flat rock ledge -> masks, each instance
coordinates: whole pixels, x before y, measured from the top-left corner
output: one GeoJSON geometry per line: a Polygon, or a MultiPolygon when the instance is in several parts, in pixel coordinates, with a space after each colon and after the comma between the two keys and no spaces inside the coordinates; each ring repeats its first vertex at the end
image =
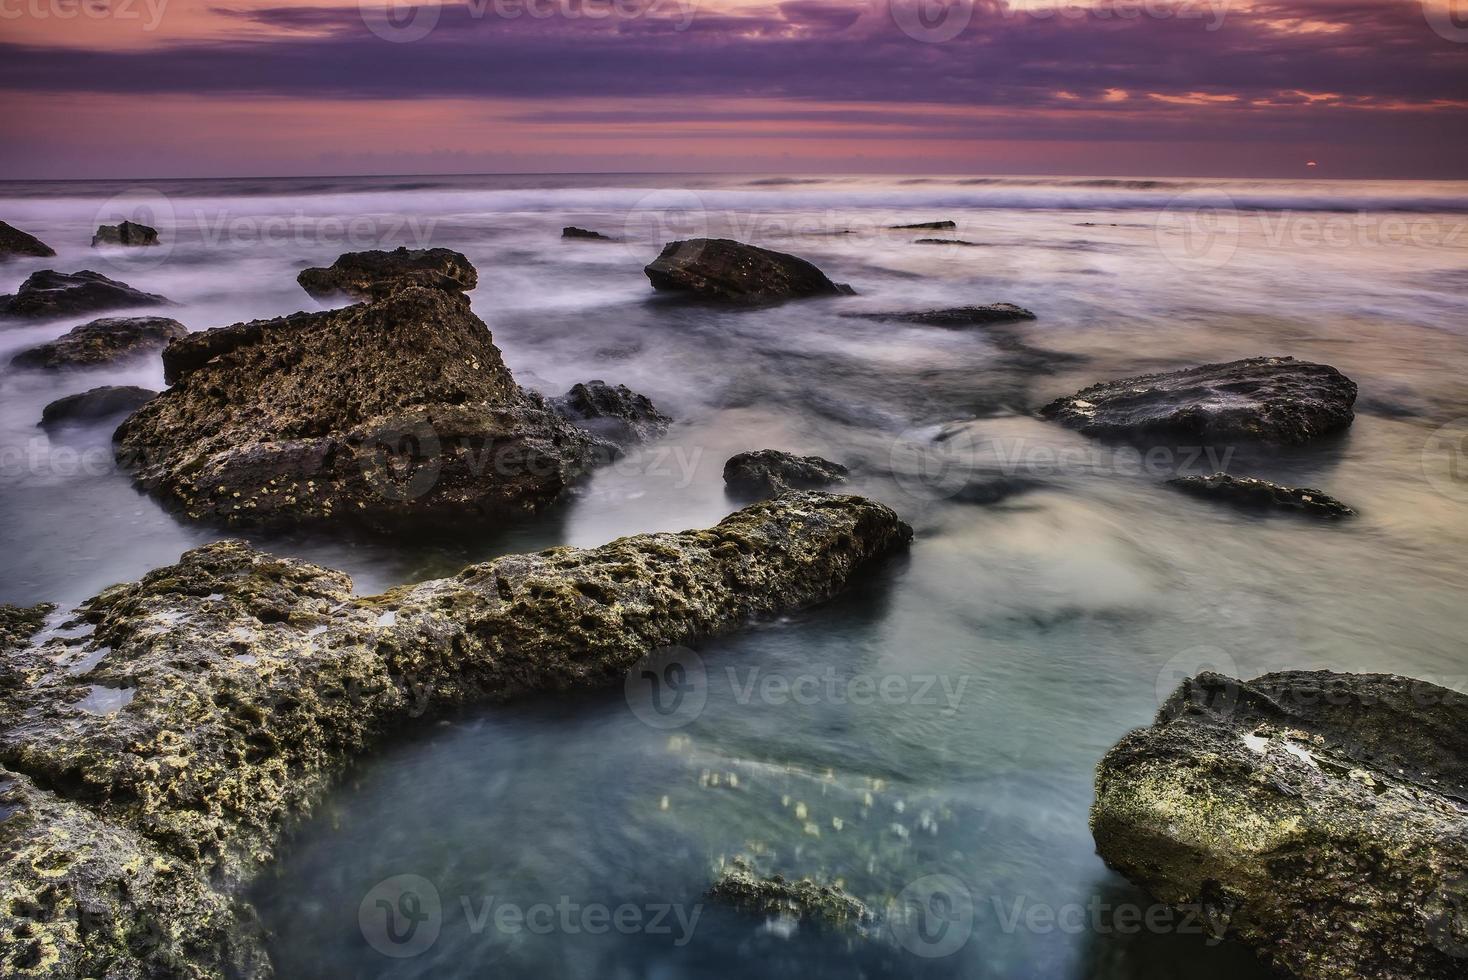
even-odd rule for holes
{"type": "Polygon", "coordinates": [[[897,322],[953,328],[990,325],[1037,319],[1033,312],[1011,303],[992,304],[916,311],[858,312],[843,313],[841,316],[878,321],[897,322]]]}
{"type": "Polygon", "coordinates": [[[1395,675],[1290,671],[1242,681],[1207,672],[1184,682],[1165,704],[1152,727],[1128,734],[1099,764],[1091,823],[1098,851],[1108,864],[1167,904],[1201,907],[1205,923],[1254,949],[1265,962],[1302,980],[1372,977],[1376,980],[1446,980],[1463,977],[1468,947],[1468,695],[1395,675]]]}
{"type": "Polygon", "coordinates": [[[343,254],[329,267],[308,268],[298,274],[297,281],[308,294],[317,299],[333,299],[344,296],[359,300],[379,298],[410,285],[456,292],[472,290],[477,287],[477,270],[462,253],[444,248],[412,250],[400,247],[391,251],[374,250],[343,254]]]}
{"type": "Polygon", "coordinates": [[[849,286],[833,283],[816,265],[795,256],[727,239],[692,239],[668,243],[658,257],[644,269],[654,290],[683,293],[709,301],[745,305],[763,305],[801,298],[853,294],[849,286]]]}
{"type": "Polygon", "coordinates": [[[9,362],[16,367],[42,369],[55,369],[105,365],[125,359],[159,353],[171,341],[187,336],[189,330],[179,321],[164,317],[111,317],[98,319],[76,327],[58,339],[20,352],[9,362]]]}
{"type": "Polygon", "coordinates": [[[733,494],[755,499],[779,494],[791,489],[812,489],[844,483],[850,471],[844,466],[817,456],[799,456],[779,450],[756,450],[735,455],[726,461],[723,472],[726,487],[733,494]]]}
{"type": "Polygon", "coordinates": [[[67,274],[51,270],[40,270],[30,275],[15,294],[0,296],[0,314],[23,318],[42,319],[104,312],[110,310],[151,306],[170,306],[175,304],[163,296],[144,292],[90,270],[67,274]]]}
{"type": "Polygon", "coordinates": [[[707,894],[710,899],[753,913],[768,916],[782,916],[799,920],[811,920],[834,926],[870,922],[875,917],[867,907],[837,884],[823,884],[807,877],[792,882],[781,875],[761,876],[745,858],[734,858],[723,870],[707,894]]]}
{"type": "Polygon", "coordinates": [[[1258,357],[1100,383],[1042,407],[1040,417],[1055,421],[1093,437],[1123,439],[1163,437],[1195,439],[1206,445],[1237,441],[1293,446],[1346,428],[1353,422],[1357,385],[1333,367],[1284,357],[1258,357]]]}
{"type": "Polygon", "coordinates": [[[1325,518],[1339,518],[1353,516],[1355,511],[1337,499],[1317,489],[1291,487],[1256,478],[1235,477],[1221,472],[1210,475],[1180,477],[1168,481],[1169,485],[1187,494],[1249,510],[1292,512],[1325,518]]]}
{"type": "Polygon", "coordinates": [[[0,262],[12,257],[52,257],[56,254],[54,250],[34,236],[13,227],[6,222],[0,221],[0,262]]]}
{"type": "Polygon", "coordinates": [[[306,814],[349,761],[404,724],[454,708],[529,694],[619,683],[626,671],[652,652],[830,599],[874,561],[911,541],[911,530],[883,505],[858,497],[797,492],[738,511],[710,529],[629,536],[596,549],[557,548],[468,567],[456,575],[361,598],[344,573],[263,553],[236,539],[208,544],[130,584],[112,587],[78,607],[70,621],[0,656],[0,768],[0,944],[0,976],[220,977],[272,975],[243,886],[273,857],[281,831],[306,814]]]}

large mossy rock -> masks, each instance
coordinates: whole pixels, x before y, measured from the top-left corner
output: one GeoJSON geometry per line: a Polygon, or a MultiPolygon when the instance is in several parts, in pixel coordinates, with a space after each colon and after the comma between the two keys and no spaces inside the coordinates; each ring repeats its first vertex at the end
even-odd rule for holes
{"type": "Polygon", "coordinates": [[[187,336],[188,329],[177,320],[164,317],[110,317],[98,319],[76,327],[58,339],[20,352],[10,362],[15,367],[51,369],[100,366],[127,359],[161,352],[170,341],[187,336]]]}
{"type": "Polygon", "coordinates": [[[668,243],[658,257],[644,269],[654,289],[661,291],[683,293],[706,300],[737,304],[762,305],[798,298],[852,294],[851,287],[834,283],[816,266],[795,256],[727,239],[692,239],[668,243]]]}
{"type": "Polygon", "coordinates": [[[594,549],[557,548],[468,567],[456,575],[361,598],[344,573],[272,556],[230,539],[201,547],[136,582],[112,587],[82,605],[62,635],[0,655],[0,729],[1,803],[26,809],[21,823],[0,822],[0,896],[45,896],[45,906],[0,903],[0,929],[15,958],[5,976],[238,976],[238,963],[264,963],[253,976],[268,976],[263,947],[239,888],[273,856],[282,829],[303,814],[351,760],[404,723],[467,704],[617,682],[649,653],[829,599],[878,557],[906,545],[912,532],[889,508],[861,497],[789,494],[737,512],[710,529],[631,536],[594,549]],[[99,906],[102,928],[77,928],[76,908],[99,906]],[[153,941],[136,944],[130,923],[159,925],[153,941]]]}
{"type": "Polygon", "coordinates": [[[320,521],[357,522],[386,529],[414,523],[449,525],[538,510],[608,456],[612,448],[564,419],[539,396],[518,388],[485,326],[459,292],[407,286],[376,302],[203,331],[174,342],[164,352],[165,375],[172,387],[124,422],[115,436],[118,460],[133,470],[139,483],[192,518],[248,525],[288,525],[320,521]]]}
{"type": "Polygon", "coordinates": [[[1463,977],[1468,960],[1468,695],[1400,676],[1320,672],[1269,673],[1246,683],[1209,672],[1184,682],[1163,707],[1153,726],[1130,734],[1108,753],[1098,769],[1092,827],[1098,851],[1107,863],[1163,901],[1176,905],[1201,905],[1207,921],[1251,947],[1276,968],[1306,980],[1368,976],[1377,980],[1446,980],[1463,977]]]}
{"type": "Polygon", "coordinates": [[[462,253],[444,248],[412,250],[400,247],[391,251],[376,250],[342,254],[330,267],[309,268],[298,274],[297,281],[313,298],[330,299],[345,296],[358,300],[380,298],[407,286],[417,286],[454,292],[471,290],[477,287],[477,270],[462,253]]]}
{"type": "Polygon", "coordinates": [[[40,319],[89,314],[118,309],[173,305],[170,300],[160,295],[147,293],[93,271],[84,270],[71,274],[60,273],[53,270],[40,270],[30,275],[14,295],[0,296],[0,314],[23,318],[40,319]]]}

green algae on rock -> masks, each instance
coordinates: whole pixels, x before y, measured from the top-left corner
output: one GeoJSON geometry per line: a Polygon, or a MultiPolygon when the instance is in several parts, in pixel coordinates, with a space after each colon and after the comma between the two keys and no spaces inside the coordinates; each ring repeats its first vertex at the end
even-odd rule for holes
{"type": "Polygon", "coordinates": [[[742,858],[735,858],[724,869],[708,893],[709,898],[758,914],[786,916],[797,919],[815,920],[832,925],[856,924],[873,919],[870,910],[836,883],[823,884],[809,878],[790,881],[778,874],[767,876],[759,875],[748,861],[742,858]]]}
{"type": "Polygon", "coordinates": [[[1462,976],[1468,950],[1468,695],[1397,675],[1279,672],[1244,682],[1208,672],[1184,682],[1163,707],[1154,725],[1127,736],[1105,756],[1098,769],[1092,827],[1098,851],[1108,864],[1170,905],[1201,905],[1211,925],[1249,946],[1274,967],[1305,980],[1366,976],[1388,980],[1446,980],[1462,976]]]}
{"type": "Polygon", "coordinates": [[[34,606],[24,607],[7,604],[0,604],[0,653],[24,644],[43,627],[46,616],[56,608],[53,604],[42,603],[34,606]]]}

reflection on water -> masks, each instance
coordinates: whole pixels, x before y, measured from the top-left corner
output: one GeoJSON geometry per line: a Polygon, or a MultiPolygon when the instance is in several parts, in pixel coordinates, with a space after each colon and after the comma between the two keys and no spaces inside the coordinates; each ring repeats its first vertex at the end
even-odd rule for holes
{"type": "MultiPolygon", "coordinates": [[[[594,376],[642,390],[679,421],[667,437],[595,476],[567,505],[522,526],[468,529],[450,540],[399,541],[309,533],[259,538],[261,545],[351,571],[362,591],[450,572],[468,562],[557,543],[591,546],[629,532],[708,525],[736,506],[722,491],[721,463],[736,451],[769,447],[823,455],[853,466],[853,489],[893,504],[918,530],[912,551],[833,604],[700,646],[702,708],[673,727],[650,726],[617,690],[459,715],[404,737],[359,766],[295,837],[255,890],[282,976],[778,975],[1146,978],[1262,975],[1247,956],[1177,919],[1136,926],[1149,902],[1096,859],[1085,820],[1095,762],[1124,731],[1147,722],[1174,683],[1206,666],[1245,676],[1287,667],[1398,671],[1462,688],[1467,474],[1456,470],[1453,420],[1468,418],[1462,273],[1468,237],[1440,234],[1462,220],[1468,187],[1445,184],[839,180],[794,184],[746,179],[381,178],[358,181],[189,182],[160,188],[175,223],[162,257],[95,252],[84,245],[113,186],[8,185],[6,219],[58,247],[60,258],[7,264],[4,289],[37,267],[91,268],[181,301],[176,316],[194,329],[312,307],[293,275],[344,250],[336,219],[363,218],[362,233],[462,249],[482,273],[473,300],[521,383],[553,393],[594,376]],[[1033,419],[1036,406],[1098,379],[1262,353],[1331,362],[1361,383],[1360,416],[1346,436],[1291,453],[1145,460],[1033,419]],[[750,312],[708,310],[653,298],[640,269],[664,240],[704,230],[800,253],[858,289],[858,297],[750,312]],[[930,875],[954,884],[935,923],[965,934],[955,950],[877,928],[863,936],[754,919],[701,902],[720,863],[742,854],[769,872],[837,879],[876,909],[899,908],[930,875]],[[1166,490],[1163,477],[1220,463],[1234,472],[1326,489],[1361,512],[1341,525],[1242,515],[1166,490]],[[1018,302],[1040,319],[1002,329],[957,331],[844,318],[837,313],[995,302],[1018,302]],[[380,883],[405,874],[430,882],[438,899],[437,934],[411,957],[360,918],[394,910],[403,935],[417,907],[380,883]],[[1169,208],[1222,195],[1250,208],[1232,225],[1180,244],[1169,208]],[[983,248],[919,246],[887,225],[940,218],[983,248]],[[504,926],[535,905],[576,905],[548,931],[504,926]],[[560,241],[566,223],[623,237],[614,243],[560,241]],[[627,911],[628,929],[597,929],[590,907],[627,911]],[[1339,244],[1321,236],[1343,212],[1359,230],[1339,244]],[[653,906],[667,906],[671,932],[650,928],[653,906]],[[1384,221],[1417,221],[1412,241],[1384,221]],[[1341,212],[1368,202],[1412,210],[1341,212]]],[[[45,401],[99,384],[162,385],[152,361],[82,374],[0,373],[2,600],[71,602],[163,563],[219,532],[178,524],[107,465],[107,426],[35,429],[45,401]]],[[[0,360],[76,325],[63,321],[0,328],[0,360]]]]}

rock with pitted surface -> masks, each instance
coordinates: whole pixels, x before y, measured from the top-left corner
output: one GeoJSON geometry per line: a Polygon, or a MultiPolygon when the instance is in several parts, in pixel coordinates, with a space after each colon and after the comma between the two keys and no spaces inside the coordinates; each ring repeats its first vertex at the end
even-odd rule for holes
{"type": "Polygon", "coordinates": [[[622,385],[610,386],[599,379],[574,385],[566,394],[548,400],[548,404],[561,415],[577,425],[618,446],[624,447],[661,437],[672,423],[672,419],[660,412],[648,398],[622,385]]]}
{"type": "Polygon", "coordinates": [[[791,489],[811,489],[845,482],[849,472],[846,467],[817,456],[799,456],[778,450],[759,450],[737,454],[726,461],[723,472],[726,487],[735,495],[753,498],[775,495],[791,489]]]}
{"type": "Polygon", "coordinates": [[[40,630],[47,616],[56,608],[53,604],[42,603],[34,606],[24,607],[8,604],[0,604],[0,653],[28,642],[29,638],[40,630]]]}
{"type": "Polygon", "coordinates": [[[109,310],[153,306],[170,306],[175,304],[161,295],[147,293],[89,270],[66,274],[50,270],[42,270],[29,275],[16,294],[0,296],[0,314],[25,318],[40,319],[97,313],[109,310]]]}
{"type": "Polygon", "coordinates": [[[376,302],[203,331],[173,342],[163,353],[171,388],[125,421],[115,434],[118,460],[133,471],[139,483],[192,518],[252,526],[285,526],[322,521],[357,523],[383,530],[410,525],[462,526],[537,511],[609,456],[605,445],[555,412],[541,396],[518,387],[487,330],[462,293],[407,286],[376,302]]]}
{"type": "Polygon", "coordinates": [[[281,831],[303,815],[352,760],[413,719],[514,696],[620,683],[627,671],[654,651],[828,600],[884,555],[906,545],[912,532],[889,508],[863,498],[806,492],[750,506],[709,529],[628,536],[596,549],[556,548],[468,567],[452,577],[359,597],[346,574],[263,553],[236,539],[206,545],[132,583],[112,587],[80,606],[63,636],[0,657],[0,764],[16,776],[0,803],[36,808],[17,831],[1,821],[0,892],[0,921],[12,965],[45,964],[63,975],[95,975],[93,964],[107,964],[106,976],[268,977],[269,964],[242,886],[274,857],[281,831]],[[91,907],[99,927],[80,927],[72,909],[91,907]],[[135,941],[157,926],[161,942],[135,941]]]}
{"type": "Polygon", "coordinates": [[[329,267],[308,268],[297,275],[298,283],[315,299],[332,299],[344,296],[359,300],[383,297],[403,288],[414,286],[457,292],[472,290],[477,287],[477,270],[462,253],[444,248],[410,250],[405,247],[390,251],[375,250],[343,254],[329,267]]]}
{"type": "Polygon", "coordinates": [[[567,226],[563,228],[562,234],[562,238],[601,241],[612,241],[613,239],[606,235],[596,231],[581,228],[574,226],[567,226]]]}
{"type": "Polygon", "coordinates": [[[0,261],[15,257],[54,257],[56,251],[35,237],[0,220],[0,261]]]}
{"type": "Polygon", "coordinates": [[[188,329],[177,320],[164,317],[115,317],[98,319],[74,328],[58,339],[20,352],[10,361],[13,367],[52,369],[99,366],[122,360],[160,352],[171,341],[188,335],[188,329]]]}
{"type": "Polygon", "coordinates": [[[103,225],[99,226],[91,241],[92,247],[111,245],[134,247],[155,246],[159,244],[159,232],[150,226],[126,220],[116,225],[103,225]]]}
{"type": "Polygon", "coordinates": [[[1098,769],[1092,827],[1098,851],[1109,865],[1171,905],[1199,907],[1217,934],[1232,935],[1281,972],[1307,980],[1368,977],[1378,980],[1447,980],[1462,977],[1468,938],[1468,695],[1395,675],[1291,671],[1243,681],[1208,672],[1186,681],[1163,706],[1153,726],[1130,734],[1108,753],[1098,769]]]}
{"type": "Polygon", "coordinates": [[[834,283],[814,265],[795,256],[725,239],[691,239],[667,244],[658,257],[644,269],[654,289],[661,291],[683,293],[707,300],[735,304],[760,305],[807,297],[849,295],[853,292],[849,286],[834,283]]]}
{"type": "Polygon", "coordinates": [[[48,403],[43,409],[40,425],[46,427],[73,422],[85,422],[133,412],[157,396],[158,392],[138,386],[102,386],[80,393],[66,396],[48,403]]]}
{"type": "Polygon", "coordinates": [[[1119,439],[1186,438],[1207,445],[1238,441],[1280,445],[1297,445],[1346,428],[1353,422],[1357,385],[1333,367],[1282,357],[1258,357],[1096,384],[1045,406],[1039,414],[1093,437],[1119,439]]]}
{"type": "Polygon", "coordinates": [[[997,303],[986,305],[935,309],[918,311],[866,312],[843,313],[842,316],[880,321],[897,322],[954,328],[989,325],[1035,319],[1035,313],[1011,303],[997,303]]]}
{"type": "Polygon", "coordinates": [[[867,922],[875,918],[862,902],[845,891],[839,884],[818,882],[808,877],[792,881],[779,874],[762,877],[746,858],[733,858],[707,893],[709,898],[761,916],[783,916],[799,920],[812,920],[835,926],[867,922]]]}
{"type": "Polygon", "coordinates": [[[1233,505],[1244,509],[1285,511],[1330,518],[1346,517],[1355,514],[1352,509],[1340,501],[1317,489],[1290,487],[1255,478],[1239,478],[1221,472],[1210,475],[1180,477],[1167,481],[1170,485],[1188,494],[1233,505]]]}

